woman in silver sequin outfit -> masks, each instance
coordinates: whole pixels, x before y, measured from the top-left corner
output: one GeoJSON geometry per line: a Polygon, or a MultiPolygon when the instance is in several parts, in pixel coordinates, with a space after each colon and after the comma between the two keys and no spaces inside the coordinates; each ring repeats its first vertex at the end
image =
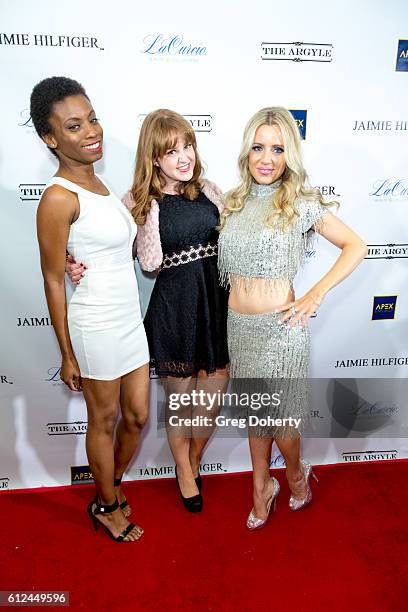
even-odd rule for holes
{"type": "Polygon", "coordinates": [[[270,476],[269,471],[272,444],[274,439],[285,460],[287,478],[292,493],[289,504],[293,511],[303,507],[312,500],[309,479],[313,469],[309,463],[300,459],[299,419],[304,419],[306,412],[306,381],[309,363],[309,339],[308,320],[320,305],[326,293],[350,274],[366,255],[366,245],[356,234],[329,211],[318,189],[307,188],[307,176],[302,164],[299,132],[290,112],[280,107],[261,109],[251,118],[245,129],[239,164],[241,180],[237,188],[227,193],[221,223],[218,265],[222,283],[230,286],[228,321],[228,344],[232,378],[241,379],[241,389],[281,393],[278,407],[271,406],[262,412],[263,421],[248,433],[253,467],[253,508],[247,520],[247,528],[255,529],[265,525],[271,507],[279,492],[279,482],[270,476]],[[305,295],[295,300],[292,282],[303,261],[309,240],[316,231],[342,250],[335,264],[305,295]],[[276,418],[282,419],[279,423],[271,422],[276,418]]]}

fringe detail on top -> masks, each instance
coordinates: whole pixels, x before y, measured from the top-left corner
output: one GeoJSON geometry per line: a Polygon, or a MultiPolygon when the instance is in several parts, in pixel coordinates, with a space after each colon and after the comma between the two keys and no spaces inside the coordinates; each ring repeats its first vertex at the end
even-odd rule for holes
{"type": "Polygon", "coordinates": [[[285,230],[278,227],[268,228],[265,224],[270,204],[266,197],[250,197],[242,210],[229,216],[224,227],[220,233],[218,261],[220,284],[225,287],[240,286],[250,294],[256,286],[260,286],[259,279],[263,279],[265,292],[283,290],[290,287],[293,280],[299,269],[304,265],[307,252],[315,249],[317,234],[324,229],[324,216],[331,213],[317,202],[302,202],[299,206],[299,217],[285,230]]]}
{"type": "Polygon", "coordinates": [[[292,289],[292,280],[283,278],[268,279],[257,277],[249,277],[232,274],[222,280],[220,274],[220,284],[225,287],[229,287],[232,289],[236,289],[239,291],[243,291],[247,294],[251,294],[258,290],[263,295],[270,295],[270,294],[287,292],[292,289]]]}

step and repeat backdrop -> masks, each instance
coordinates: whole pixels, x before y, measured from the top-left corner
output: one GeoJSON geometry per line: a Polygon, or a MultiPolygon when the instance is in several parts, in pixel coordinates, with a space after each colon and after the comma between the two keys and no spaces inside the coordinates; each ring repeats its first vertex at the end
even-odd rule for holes
{"type": "MultiPolygon", "coordinates": [[[[312,377],[321,379],[321,391],[313,394],[310,416],[317,435],[303,440],[303,455],[316,464],[408,458],[404,419],[408,402],[402,386],[408,372],[408,166],[408,5],[402,0],[383,3],[376,0],[292,1],[289,5],[271,0],[193,3],[182,0],[174,5],[163,0],[147,3],[120,0],[115,3],[94,0],[62,2],[18,0],[1,4],[0,37],[2,131],[0,143],[0,257],[1,272],[0,363],[0,490],[86,482],[91,478],[85,453],[86,409],[82,395],[69,392],[59,379],[60,358],[44,295],[36,236],[35,218],[39,197],[57,165],[35,133],[29,116],[29,98],[33,86],[46,76],[63,75],[78,79],[87,90],[105,131],[105,155],[96,169],[121,196],[131,184],[138,133],[144,116],[155,108],[171,108],[186,116],[195,128],[207,176],[226,191],[237,183],[236,163],[244,125],[254,112],[268,105],[283,105],[292,111],[302,134],[305,163],[313,186],[319,186],[324,196],[340,201],[338,215],[366,240],[370,253],[356,272],[330,293],[310,325],[312,336],[312,377]]],[[[161,386],[152,374],[151,417],[138,452],[127,474],[131,480],[174,475],[173,461],[165,438],[157,427],[157,406],[162,404],[161,386]]],[[[204,454],[202,471],[205,475],[250,469],[247,439],[225,436],[218,430],[204,454]]],[[[295,286],[298,294],[310,287],[334,262],[339,250],[321,238],[309,253],[295,286]]],[[[154,280],[143,275],[135,264],[145,311],[154,280]]],[[[282,457],[275,452],[271,466],[282,466],[282,457]]]]}

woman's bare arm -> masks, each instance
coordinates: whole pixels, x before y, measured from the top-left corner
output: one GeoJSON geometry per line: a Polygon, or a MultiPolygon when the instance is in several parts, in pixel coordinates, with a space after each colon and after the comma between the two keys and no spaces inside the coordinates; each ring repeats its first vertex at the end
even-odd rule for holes
{"type": "Polygon", "coordinates": [[[287,312],[281,317],[282,323],[291,317],[290,325],[294,325],[300,320],[304,325],[320,305],[327,292],[349,276],[367,254],[367,247],[363,240],[350,228],[334,215],[325,215],[323,226],[319,233],[336,246],[341,249],[341,253],[331,268],[305,295],[276,309],[276,312],[287,312]]]}
{"type": "Polygon", "coordinates": [[[73,390],[80,390],[80,372],[72,348],[69,335],[67,320],[67,310],[64,275],[65,271],[66,249],[71,224],[78,215],[79,211],[79,204],[76,195],[57,185],[53,185],[46,190],[43,195],[37,211],[37,230],[46,298],[51,319],[57,338],[62,356],[61,379],[73,390]]]}

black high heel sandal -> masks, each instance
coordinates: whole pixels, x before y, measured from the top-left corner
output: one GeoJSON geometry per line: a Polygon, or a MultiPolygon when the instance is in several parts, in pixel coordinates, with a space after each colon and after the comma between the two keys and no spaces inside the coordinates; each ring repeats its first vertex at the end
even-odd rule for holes
{"type": "Polygon", "coordinates": [[[175,466],[175,470],[176,480],[179,488],[180,496],[183,502],[185,509],[192,513],[201,512],[203,503],[203,499],[201,493],[198,494],[191,497],[184,497],[181,491],[177,473],[177,466],[175,466]]]}
{"type": "Polygon", "coordinates": [[[120,543],[125,542],[132,542],[138,540],[125,540],[125,537],[137,526],[131,522],[116,538],[108,528],[95,517],[100,514],[103,515],[110,514],[119,509],[119,504],[117,498],[115,498],[115,503],[108,505],[99,504],[98,498],[95,497],[88,505],[87,511],[93,524],[95,531],[99,530],[99,526],[102,526],[113,540],[120,543]]]}
{"type": "MultiPolygon", "coordinates": [[[[125,510],[126,508],[130,508],[128,509],[131,510],[127,499],[126,499],[120,503],[119,506],[122,509],[120,510],[125,510]]],[[[114,487],[118,487],[120,486],[122,481],[122,477],[120,478],[115,478],[114,481],[114,487]]],[[[130,510],[128,516],[130,516],[131,512],[130,510]]]]}

